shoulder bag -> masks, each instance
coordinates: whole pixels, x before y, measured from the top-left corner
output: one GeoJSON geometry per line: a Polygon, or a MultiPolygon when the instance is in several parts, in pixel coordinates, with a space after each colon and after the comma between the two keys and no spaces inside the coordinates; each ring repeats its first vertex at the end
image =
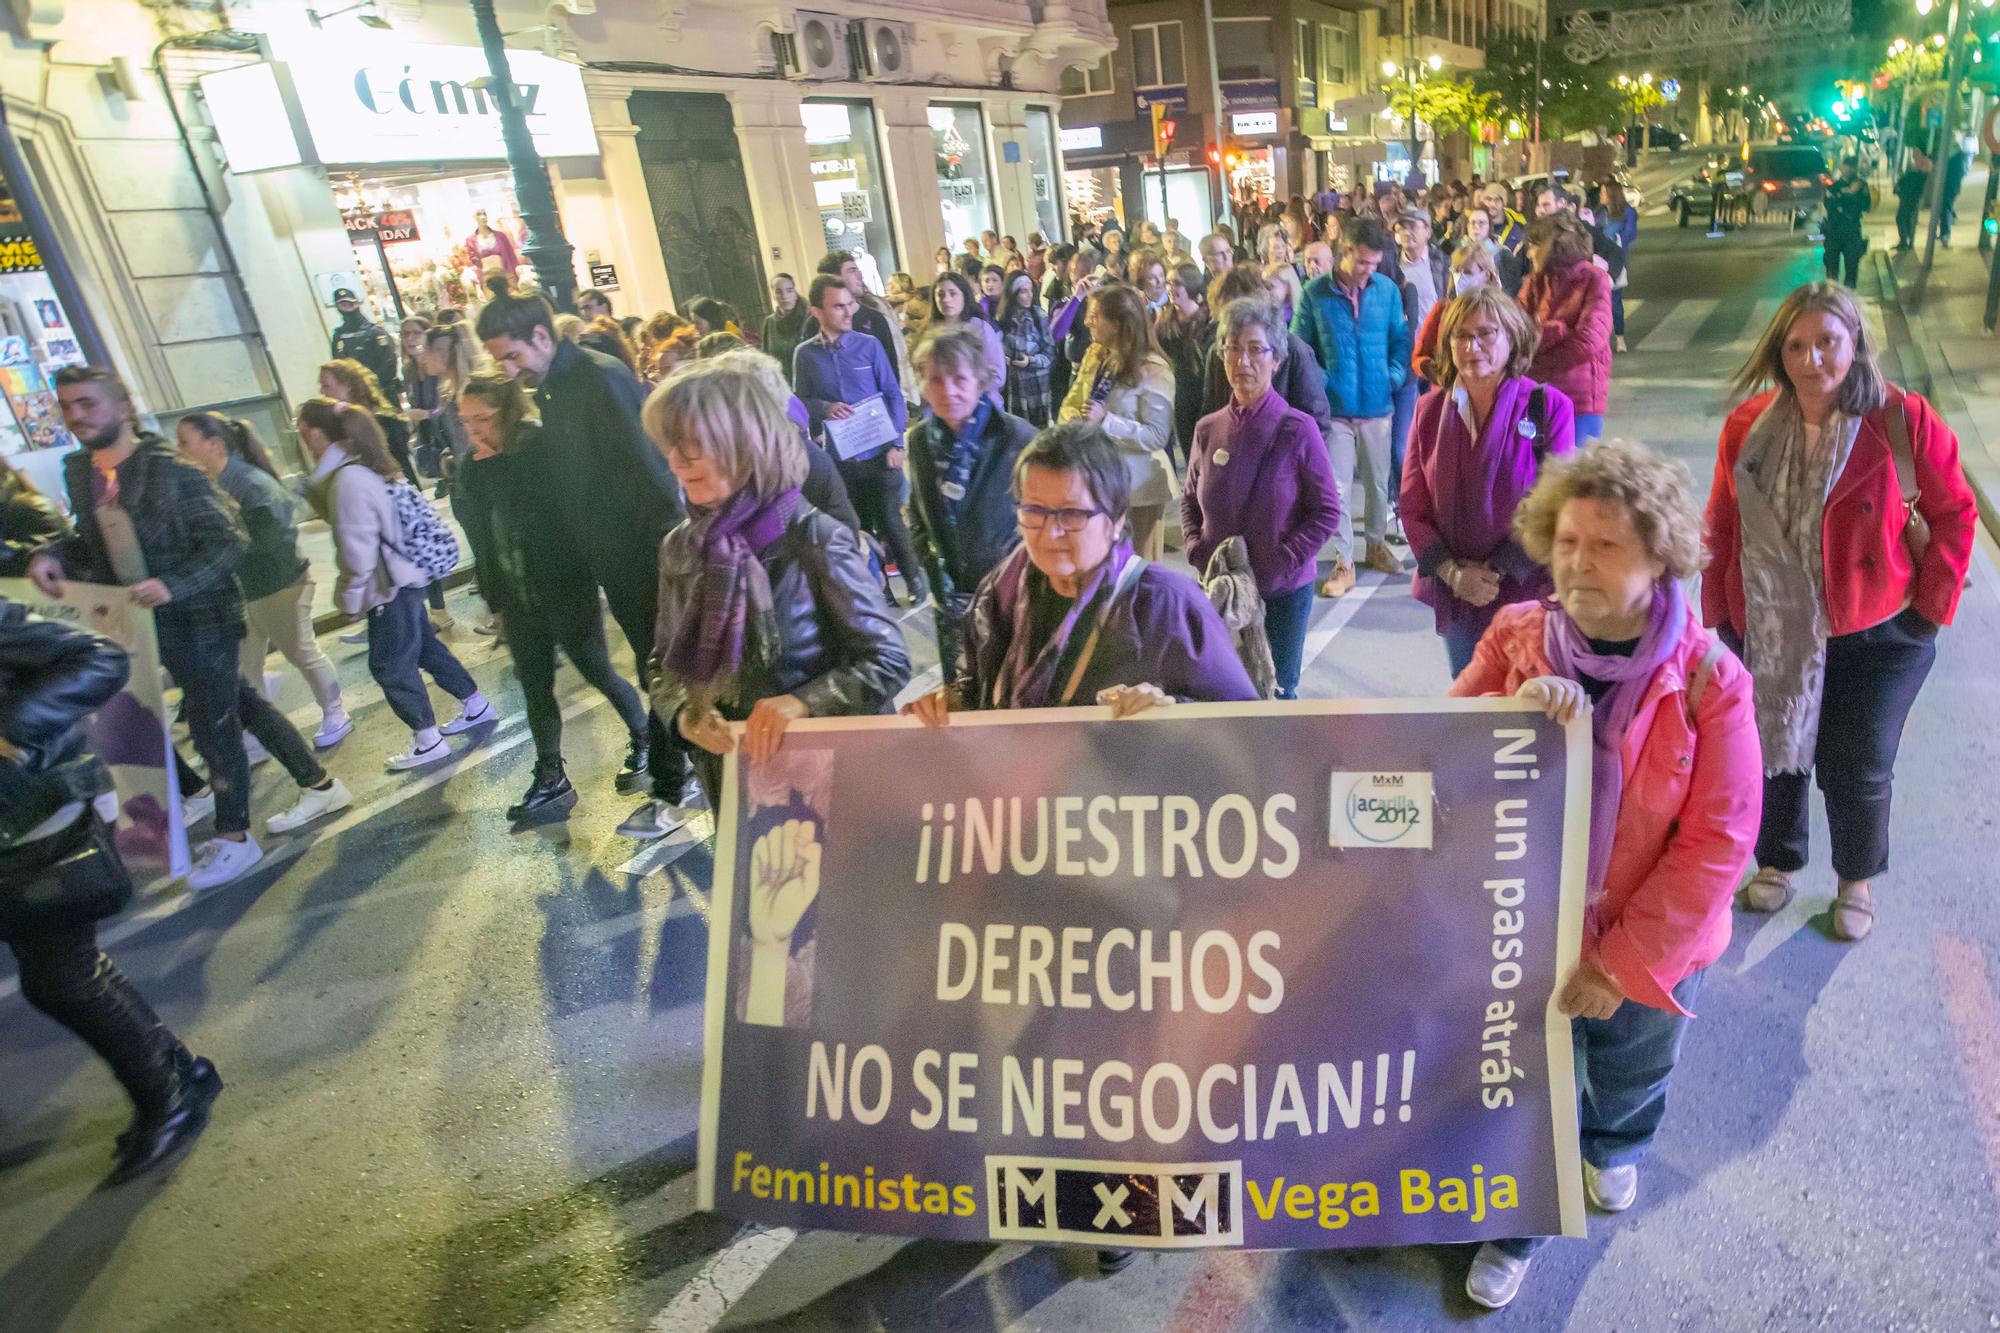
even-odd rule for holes
{"type": "Polygon", "coordinates": [[[1915,566],[1921,566],[1931,541],[1931,527],[1917,507],[1922,494],[1915,471],[1914,456],[1909,427],[1907,394],[1892,388],[1890,401],[1884,405],[1883,412],[1891,454],[1905,516],[1901,536],[1915,566]]]}

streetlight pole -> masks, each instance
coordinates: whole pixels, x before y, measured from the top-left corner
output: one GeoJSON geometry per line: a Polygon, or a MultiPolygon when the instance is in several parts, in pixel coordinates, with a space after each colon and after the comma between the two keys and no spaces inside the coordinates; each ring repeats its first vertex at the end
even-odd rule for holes
{"type": "Polygon", "coordinates": [[[1951,142],[1955,106],[1963,73],[1965,38],[1970,6],[1967,0],[1952,0],[1948,28],[1947,86],[1938,138],[1934,146],[1929,194],[1930,214],[1926,229],[1926,242],[1922,267],[1923,274],[1927,277],[1932,267],[1938,237],[1940,214],[1943,203],[1946,148],[1951,142]]]}
{"type": "Polygon", "coordinates": [[[535,271],[539,285],[558,311],[572,311],[575,289],[573,248],[564,235],[545,164],[536,149],[524,115],[515,99],[515,87],[492,0],[469,0],[490,71],[486,93],[494,103],[500,122],[520,213],[528,234],[523,250],[535,271]]]}
{"type": "Polygon", "coordinates": [[[1233,223],[1233,209],[1228,169],[1223,150],[1222,120],[1224,112],[1220,83],[1212,0],[1203,0],[1204,34],[1210,83],[1209,151],[1208,158],[1215,170],[1215,187],[1221,197],[1220,218],[1233,223]]]}

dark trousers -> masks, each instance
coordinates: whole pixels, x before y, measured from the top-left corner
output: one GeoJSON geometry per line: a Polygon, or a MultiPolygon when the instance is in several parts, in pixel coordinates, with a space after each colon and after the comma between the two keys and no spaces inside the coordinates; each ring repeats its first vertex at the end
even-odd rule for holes
{"type": "MultiPolygon", "coordinates": [[[[164,638],[159,643],[161,663],[182,691],[191,742],[206,766],[208,782],[216,798],[215,828],[222,834],[246,833],[250,827],[249,806],[250,774],[242,736],[247,729],[301,787],[317,786],[327,778],[310,746],[282,713],[242,678],[238,665],[241,631],[196,639],[164,638]]],[[[182,764],[181,781],[190,776],[182,764]]]]}
{"type": "Polygon", "coordinates": [[[1612,293],[1613,337],[1623,337],[1625,333],[1625,301],[1622,288],[1614,287],[1612,293]]]}
{"type": "Polygon", "coordinates": [[[1391,505],[1400,505],[1400,484],[1408,436],[1413,422],[1415,405],[1426,385],[1412,374],[1393,394],[1389,490],[1388,497],[1391,505]]]}
{"type": "Polygon", "coordinates": [[[117,967],[97,946],[95,924],[16,931],[6,939],[18,963],[21,992],[31,1006],[71,1031],[104,1059],[139,1109],[149,1114],[163,1111],[176,1086],[175,1061],[182,1045],[117,967]]]}
{"type": "Polygon", "coordinates": [[[650,708],[651,662],[657,618],[657,554],[655,550],[637,567],[644,575],[604,588],[610,612],[629,644],[637,662],[641,688],[647,694],[646,725],[649,747],[649,770],[652,797],[677,804],[693,773],[688,743],[650,708]]]}
{"type": "Polygon", "coordinates": [[[1289,592],[1266,595],[1264,599],[1264,624],[1275,667],[1276,698],[1295,699],[1302,668],[1303,650],[1314,602],[1314,583],[1310,581],[1289,592]]]}
{"type": "Polygon", "coordinates": [[[479,688],[467,670],[441,642],[425,610],[425,589],[405,586],[390,601],[368,611],[368,663],[371,676],[379,684],[392,711],[413,733],[436,727],[435,713],[421,674],[427,672],[440,687],[459,701],[469,699],[479,688]]]}
{"type": "Polygon", "coordinates": [[[954,683],[963,669],[964,624],[974,597],[961,591],[942,596],[934,589],[934,616],[942,681],[947,685],[954,683]]]}
{"type": "Polygon", "coordinates": [[[1866,238],[1858,229],[1837,232],[1830,229],[1825,234],[1823,254],[1824,268],[1829,280],[1840,282],[1851,288],[1857,284],[1859,265],[1866,248],[1866,238]]]}
{"type": "Polygon", "coordinates": [[[838,461],[839,470],[864,529],[881,540],[900,572],[913,601],[919,599],[926,580],[903,516],[905,481],[903,469],[889,467],[886,452],[864,459],[838,461]]]}
{"type": "Polygon", "coordinates": [[[1920,199],[1915,197],[1902,200],[1899,204],[1896,215],[1896,223],[1899,247],[1907,249],[1913,246],[1916,221],[1920,206],[1920,199]]]}
{"type": "Polygon", "coordinates": [[[1443,632],[1450,671],[1454,681],[1471,664],[1479,641],[1485,632],[1485,626],[1470,622],[1456,622],[1443,632]]]}
{"type": "MultiPolygon", "coordinates": [[[[1906,717],[1935,661],[1935,634],[1912,622],[1922,618],[1908,611],[1882,624],[1829,640],[1814,768],[1827,809],[1834,870],[1841,881],[1869,881],[1887,870],[1893,768],[1906,717]]],[[[1809,775],[1796,773],[1765,778],[1762,821],[1756,848],[1757,865],[1789,872],[1801,870],[1809,858],[1809,775]]]]}
{"type": "MultiPolygon", "coordinates": [[[[1572,1019],[1572,1033],[1579,1096],[1580,1156],[1599,1170],[1636,1164],[1646,1154],[1665,1116],[1669,1084],[1690,1019],[1627,999],[1608,1020],[1572,1019]]],[[[1519,1258],[1531,1255],[1551,1237],[1522,1237],[1494,1242],[1499,1248],[1519,1258]]],[[[1682,1007],[1690,1010],[1706,972],[1698,970],[1675,987],[1672,994],[1682,1007]]]]}
{"type": "Polygon", "coordinates": [[[610,659],[594,589],[587,602],[580,606],[507,612],[502,617],[508,645],[523,693],[526,716],[538,759],[545,764],[561,762],[562,711],[555,695],[556,652],[559,647],[586,682],[603,694],[611,703],[635,741],[648,741],[648,711],[630,683],[617,673],[610,659]]]}

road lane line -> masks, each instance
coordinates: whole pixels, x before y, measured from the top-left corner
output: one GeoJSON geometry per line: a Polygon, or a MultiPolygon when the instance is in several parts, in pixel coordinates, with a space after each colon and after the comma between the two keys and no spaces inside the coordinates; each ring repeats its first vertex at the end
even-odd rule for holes
{"type": "Polygon", "coordinates": [[[1628,340],[1631,352],[1676,352],[1685,350],[1692,342],[1702,326],[1720,305],[1716,298],[1688,298],[1677,302],[1664,319],[1641,338],[1628,340]]]}
{"type": "Polygon", "coordinates": [[[1311,666],[1374,593],[1388,582],[1389,577],[1375,570],[1360,572],[1355,588],[1339,600],[1310,630],[1305,646],[1300,672],[1311,666]]]}
{"type": "Polygon", "coordinates": [[[715,1328],[734,1305],[797,1238],[794,1229],[746,1226],[726,1245],[713,1255],[650,1324],[653,1333],[684,1333],[715,1328]]]}
{"type": "Polygon", "coordinates": [[[1986,1159],[1989,1187],[2000,1193],[2000,1012],[1979,942],[1963,935],[1940,933],[1934,944],[1944,1008],[1954,1034],[1959,1064],[1986,1159]]]}
{"type": "Polygon", "coordinates": [[[1772,321],[1784,297],[1764,297],[1756,301],[1744,326],[1737,336],[1718,348],[1718,352],[1747,352],[1752,349],[1766,327],[1772,321]]]}

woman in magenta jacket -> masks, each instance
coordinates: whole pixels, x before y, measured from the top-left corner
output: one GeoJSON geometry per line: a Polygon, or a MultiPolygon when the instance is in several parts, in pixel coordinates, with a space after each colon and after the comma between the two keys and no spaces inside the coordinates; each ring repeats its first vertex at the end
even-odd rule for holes
{"type": "Polygon", "coordinates": [[[1533,270],[1520,288],[1519,301],[1541,329],[1541,344],[1528,373],[1532,378],[1560,389],[1575,404],[1575,438],[1580,445],[1603,436],[1612,354],[1611,282],[1607,272],[1595,264],[1589,234],[1572,214],[1558,213],[1538,218],[1528,230],[1527,249],[1533,270]]]}
{"type": "MultiPolygon", "coordinates": [[[[1554,461],[1514,515],[1515,534],[1526,551],[1551,570],[1555,596],[1501,610],[1450,693],[1534,699],[1559,723],[1586,714],[1591,722],[1593,765],[1583,954],[1556,1001],[1571,1018],[1579,1066],[1588,1070],[1579,1109],[1585,1192],[1603,1212],[1623,1211],[1637,1196],[1637,1167],[1664,1118],[1669,1081],[1703,975],[1728,945],[1732,898],[1758,826],[1760,757],[1748,672],[1702,625],[1681,587],[1702,566],[1700,523],[1687,470],[1634,443],[1615,441],[1554,461]]],[[[1482,1244],[1466,1280],[1469,1298],[1495,1309],[1514,1298],[1540,1237],[1482,1244]]]]}
{"type": "Polygon", "coordinates": [[[1935,659],[1935,636],[1953,618],[1974,543],[1975,501],[1960,469],[1956,438],[1928,403],[1885,382],[1852,293],[1828,281],[1799,287],[1782,304],[1733,385],[1738,393],[1758,392],[1730,414],[1722,433],[1707,516],[1707,539],[1714,561],[1703,590],[1703,617],[1732,640],[1756,676],[1757,720],[1763,748],[1764,814],[1745,905],[1772,912],[1787,904],[1808,854],[1808,778],[1814,771],[1825,798],[1837,891],[1830,922],[1836,938],[1858,940],[1873,927],[1872,881],[1887,869],[1892,772],[1905,719],[1935,659]],[[1906,496],[1930,530],[1920,560],[1907,533],[1906,496]]]}

